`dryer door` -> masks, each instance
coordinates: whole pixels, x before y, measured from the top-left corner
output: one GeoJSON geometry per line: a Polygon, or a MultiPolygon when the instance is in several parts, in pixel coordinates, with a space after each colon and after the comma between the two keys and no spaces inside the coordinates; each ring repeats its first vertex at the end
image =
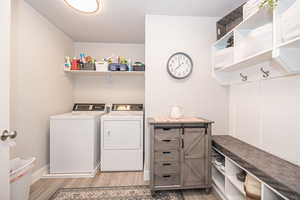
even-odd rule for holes
{"type": "Polygon", "coordinates": [[[103,148],[107,150],[112,149],[118,149],[127,150],[140,149],[142,145],[142,135],[141,131],[142,129],[142,125],[141,120],[119,120],[115,119],[113,120],[105,120],[104,123],[103,144],[103,148]]]}

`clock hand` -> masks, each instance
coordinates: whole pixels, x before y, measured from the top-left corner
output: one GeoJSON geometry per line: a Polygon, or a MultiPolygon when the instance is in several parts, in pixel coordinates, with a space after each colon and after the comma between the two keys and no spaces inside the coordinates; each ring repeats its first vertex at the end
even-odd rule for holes
{"type": "Polygon", "coordinates": [[[176,70],[182,66],[184,64],[182,63],[177,67],[174,69],[176,70]]]}

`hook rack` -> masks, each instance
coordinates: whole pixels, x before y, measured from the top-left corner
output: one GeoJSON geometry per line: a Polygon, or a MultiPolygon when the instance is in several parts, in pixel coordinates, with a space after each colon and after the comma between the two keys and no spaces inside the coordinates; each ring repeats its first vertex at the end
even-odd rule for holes
{"type": "Polygon", "coordinates": [[[260,69],[260,70],[263,74],[263,78],[268,78],[270,75],[270,71],[265,71],[263,67],[261,68],[260,69]]]}
{"type": "Polygon", "coordinates": [[[242,75],[244,74],[240,73],[240,77],[242,78],[242,81],[247,81],[248,80],[248,76],[246,75],[242,75]]]}

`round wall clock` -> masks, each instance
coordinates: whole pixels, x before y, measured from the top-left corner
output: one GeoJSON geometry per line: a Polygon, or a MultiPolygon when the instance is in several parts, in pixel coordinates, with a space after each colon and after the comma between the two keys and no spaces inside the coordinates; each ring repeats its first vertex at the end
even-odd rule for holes
{"type": "Polygon", "coordinates": [[[173,54],[169,59],[167,63],[167,70],[171,77],[178,79],[182,79],[186,78],[192,73],[193,67],[193,62],[191,58],[187,54],[180,52],[173,54]]]}

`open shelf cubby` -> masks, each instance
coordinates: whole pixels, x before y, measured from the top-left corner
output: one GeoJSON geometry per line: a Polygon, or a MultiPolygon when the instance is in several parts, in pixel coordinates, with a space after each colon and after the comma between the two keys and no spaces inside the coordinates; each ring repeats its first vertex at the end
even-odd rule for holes
{"type": "Polygon", "coordinates": [[[269,187],[265,185],[263,185],[262,188],[262,200],[285,200],[287,199],[283,197],[279,194],[273,190],[269,187]]]}
{"type": "Polygon", "coordinates": [[[213,66],[213,76],[223,85],[228,85],[243,82],[243,79],[235,75],[243,74],[251,77],[251,81],[261,80],[261,67],[256,67],[259,65],[265,65],[266,62],[269,68],[270,66],[268,79],[292,75],[295,74],[300,74],[300,19],[300,0],[279,0],[277,6],[274,10],[265,8],[261,8],[246,18],[230,32],[222,38],[213,44],[212,62],[213,66]],[[227,47],[229,37],[233,37],[234,42],[232,47],[227,47]],[[254,69],[249,73],[248,69],[254,69]]]}
{"type": "MultiPolygon", "coordinates": [[[[291,44],[292,46],[295,42],[299,44],[298,40],[300,36],[300,23],[298,19],[299,19],[300,15],[299,11],[300,7],[300,2],[297,0],[279,0],[277,8],[275,13],[276,27],[276,46],[281,46],[287,44],[291,44]]],[[[300,47],[296,45],[292,47],[294,47],[299,48],[300,47]]]]}
{"type": "Polygon", "coordinates": [[[240,200],[244,199],[245,195],[242,182],[239,182],[236,177],[236,173],[238,173],[242,170],[238,168],[238,167],[234,165],[234,163],[227,158],[226,158],[224,154],[220,153],[217,149],[213,149],[212,157],[212,177],[214,185],[215,185],[223,198],[229,200],[240,200]],[[215,163],[216,157],[219,162],[215,163]]]}
{"type": "Polygon", "coordinates": [[[244,200],[246,197],[241,193],[240,192],[228,179],[226,179],[225,192],[226,196],[228,200],[244,200]]]}
{"type": "Polygon", "coordinates": [[[227,178],[231,183],[238,191],[244,195],[245,195],[244,186],[244,182],[239,181],[237,178],[237,174],[241,173],[243,170],[235,164],[228,158],[226,158],[225,167],[226,165],[226,172],[227,178]]]}
{"type": "Polygon", "coordinates": [[[244,183],[237,179],[237,174],[244,171],[249,175],[253,177],[259,181],[261,185],[261,200],[289,200],[283,196],[278,192],[267,185],[262,181],[258,179],[250,172],[246,170],[230,158],[217,149],[218,148],[213,147],[212,156],[212,175],[213,185],[215,189],[219,195],[223,200],[242,200],[246,199],[246,194],[244,188],[244,183]],[[221,169],[224,167],[220,167],[220,164],[216,164],[214,161],[216,157],[224,158],[224,165],[225,169],[221,169]]]}
{"type": "MultiPolygon", "coordinates": [[[[253,57],[253,61],[262,54],[263,54],[267,51],[272,51],[273,37],[273,27],[271,22],[268,24],[266,24],[262,26],[255,29],[238,29],[235,33],[235,57],[234,59],[236,63],[243,62],[244,60],[248,60],[253,57]]],[[[248,66],[251,66],[251,61],[248,66]]]]}
{"type": "Polygon", "coordinates": [[[235,29],[216,42],[213,46],[214,65],[214,69],[220,71],[227,71],[231,69],[234,70],[239,67],[242,68],[250,66],[255,63],[260,54],[263,54],[262,59],[265,60],[272,58],[273,31],[273,21],[272,12],[267,9],[261,9],[241,22],[235,29]],[[234,44],[232,47],[228,47],[228,40],[233,36],[234,44]],[[271,56],[265,56],[266,52],[271,56]]]}
{"type": "Polygon", "coordinates": [[[228,41],[231,37],[233,40],[233,32],[230,32],[227,34],[217,42],[215,44],[213,47],[214,66],[214,69],[218,70],[228,66],[232,65],[234,61],[234,48],[233,46],[229,46],[228,41]]]}
{"type": "Polygon", "coordinates": [[[220,153],[213,149],[212,154],[212,163],[214,166],[221,174],[225,175],[225,159],[224,155],[220,154],[220,153]]]}
{"type": "Polygon", "coordinates": [[[299,55],[300,53],[300,21],[298,20],[300,16],[299,10],[300,8],[300,1],[294,0],[281,0],[278,5],[275,15],[276,22],[275,26],[276,31],[275,44],[276,47],[273,54],[274,59],[286,70],[288,74],[300,73],[299,55]]]}
{"type": "Polygon", "coordinates": [[[222,193],[226,192],[225,191],[225,177],[219,170],[218,171],[214,165],[213,164],[212,171],[212,178],[213,182],[222,193]]]}

